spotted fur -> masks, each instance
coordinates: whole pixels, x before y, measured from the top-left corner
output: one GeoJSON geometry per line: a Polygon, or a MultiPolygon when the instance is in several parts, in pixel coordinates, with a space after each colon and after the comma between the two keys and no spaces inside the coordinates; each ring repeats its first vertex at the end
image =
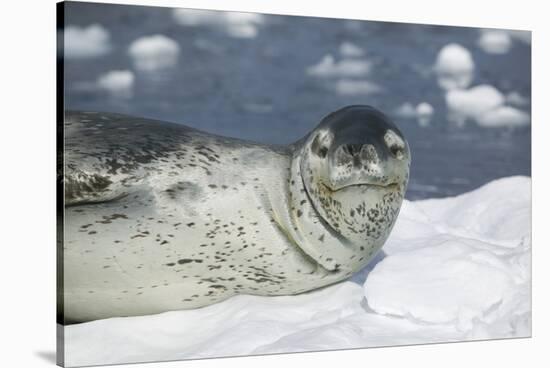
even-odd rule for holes
{"type": "Polygon", "coordinates": [[[110,317],[150,314],[173,310],[195,308],[214,303],[236,294],[291,295],[321,287],[345,279],[368,263],[385,241],[398,214],[408,178],[409,153],[404,139],[395,126],[368,107],[349,107],[330,115],[305,138],[289,146],[269,146],[208,134],[182,125],[104,113],[68,112],[65,118],[65,148],[63,181],[65,189],[64,264],[64,295],[63,312],[66,322],[78,322],[110,317]],[[336,159],[335,152],[343,144],[356,144],[357,135],[350,136],[349,127],[357,124],[382,126],[376,137],[362,137],[370,154],[361,153],[362,146],[349,148],[367,168],[340,169],[347,163],[336,159]],[[383,138],[389,128],[392,132],[390,142],[404,156],[399,160],[380,149],[391,150],[383,138]],[[348,123],[338,123],[338,116],[348,123]],[[332,181],[335,172],[340,179],[332,181]],[[330,187],[337,182],[340,188],[330,187]]]}

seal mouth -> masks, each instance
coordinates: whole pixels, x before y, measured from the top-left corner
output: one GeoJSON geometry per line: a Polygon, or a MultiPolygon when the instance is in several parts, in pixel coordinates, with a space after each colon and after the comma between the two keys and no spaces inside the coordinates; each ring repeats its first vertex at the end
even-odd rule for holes
{"type": "Polygon", "coordinates": [[[370,183],[354,183],[339,187],[336,189],[334,189],[324,183],[321,183],[328,191],[333,192],[337,192],[348,189],[352,188],[365,189],[369,188],[373,189],[394,190],[398,190],[400,185],[396,182],[391,182],[386,184],[370,183]]]}

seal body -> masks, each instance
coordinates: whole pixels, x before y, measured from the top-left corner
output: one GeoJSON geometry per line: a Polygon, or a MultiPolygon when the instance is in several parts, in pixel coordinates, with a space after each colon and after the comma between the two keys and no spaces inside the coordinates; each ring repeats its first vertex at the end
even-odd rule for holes
{"type": "Polygon", "coordinates": [[[63,259],[63,322],[80,322],[119,316],[130,316],[201,307],[240,293],[262,295],[288,295],[300,293],[340,281],[366,265],[384,243],[396,219],[408,179],[409,154],[406,142],[395,126],[371,107],[354,106],[329,115],[313,132],[296,143],[286,146],[269,146],[208,134],[182,125],[113,114],[85,112],[67,112],[65,118],[64,186],[65,200],[63,259]]]}

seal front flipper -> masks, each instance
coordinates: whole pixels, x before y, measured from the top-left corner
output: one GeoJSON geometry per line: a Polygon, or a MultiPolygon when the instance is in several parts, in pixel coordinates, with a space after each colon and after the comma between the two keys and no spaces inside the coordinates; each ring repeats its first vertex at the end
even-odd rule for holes
{"type": "Polygon", "coordinates": [[[112,190],[111,188],[114,184],[109,177],[101,175],[97,173],[87,173],[81,170],[73,169],[64,175],[63,180],[65,191],[65,204],[66,206],[78,204],[100,202],[104,202],[114,200],[123,197],[129,193],[120,190],[112,190]]]}

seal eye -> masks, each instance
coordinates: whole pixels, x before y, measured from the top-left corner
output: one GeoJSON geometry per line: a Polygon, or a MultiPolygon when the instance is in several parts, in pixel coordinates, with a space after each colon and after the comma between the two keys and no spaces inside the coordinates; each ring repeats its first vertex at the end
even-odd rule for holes
{"type": "Polygon", "coordinates": [[[393,130],[387,130],[384,136],[384,140],[391,154],[395,157],[400,160],[404,158],[405,146],[403,139],[396,134],[393,130]]]}
{"type": "Polygon", "coordinates": [[[332,138],[329,134],[326,134],[318,133],[312,142],[311,147],[312,152],[321,158],[325,158],[327,155],[329,148],[330,142],[332,138]]]}

